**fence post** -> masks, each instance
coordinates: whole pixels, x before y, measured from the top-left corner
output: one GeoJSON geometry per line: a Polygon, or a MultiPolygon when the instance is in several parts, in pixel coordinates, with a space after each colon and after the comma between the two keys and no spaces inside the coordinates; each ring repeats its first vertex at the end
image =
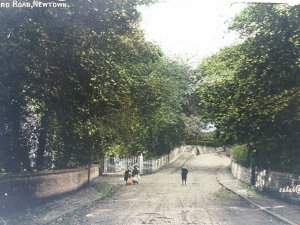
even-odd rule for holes
{"type": "Polygon", "coordinates": [[[104,165],[103,172],[102,174],[104,175],[107,175],[107,165],[108,167],[107,163],[107,159],[108,161],[107,157],[104,157],[104,161],[103,165],[104,163],[103,167],[104,165]]]}
{"type": "Polygon", "coordinates": [[[141,152],[141,155],[139,157],[139,166],[140,174],[143,174],[143,170],[144,164],[143,159],[143,155],[141,152]]]}

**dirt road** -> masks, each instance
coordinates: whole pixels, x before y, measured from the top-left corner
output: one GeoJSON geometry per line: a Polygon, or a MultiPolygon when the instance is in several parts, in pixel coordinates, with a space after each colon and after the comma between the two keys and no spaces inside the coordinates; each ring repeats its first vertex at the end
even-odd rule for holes
{"type": "MultiPolygon", "coordinates": [[[[223,189],[217,181],[216,176],[217,170],[225,172],[224,168],[228,166],[230,162],[226,156],[215,154],[203,154],[196,156],[185,152],[180,161],[175,162],[167,168],[160,171],[155,174],[142,176],[140,184],[129,186],[122,186],[118,192],[111,198],[105,201],[97,203],[93,207],[77,216],[68,220],[68,224],[81,224],[86,225],[90,224],[113,225],[157,224],[160,225],[168,224],[172,225],[193,224],[210,224],[214,225],[221,224],[234,224],[238,225],[245,224],[283,224],[283,223],[251,206],[235,195],[223,189]],[[178,167],[182,164],[185,160],[189,171],[186,187],[182,185],[178,167]]],[[[121,184],[123,179],[119,176],[118,180],[121,184]]]]}

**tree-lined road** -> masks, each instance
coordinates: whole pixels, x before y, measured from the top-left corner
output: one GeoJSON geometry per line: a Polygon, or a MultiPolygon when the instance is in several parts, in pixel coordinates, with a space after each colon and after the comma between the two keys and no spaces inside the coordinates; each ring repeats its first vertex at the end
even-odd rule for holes
{"type": "MultiPolygon", "coordinates": [[[[92,208],[84,213],[78,221],[78,217],[71,222],[73,224],[81,224],[122,225],[145,224],[156,224],[160,225],[169,224],[175,225],[190,224],[226,224],[230,225],[253,224],[285,224],[250,205],[238,197],[223,189],[216,179],[217,171],[226,172],[225,168],[229,165],[230,161],[226,156],[218,154],[203,154],[196,156],[189,153],[184,153],[183,158],[189,170],[188,178],[186,186],[181,185],[181,181],[178,166],[182,164],[182,159],[174,163],[168,168],[162,170],[155,174],[143,176],[142,177],[139,185],[127,186],[123,185],[113,198],[106,201],[95,204],[92,208]]],[[[122,178],[118,178],[121,183],[122,178]]]]}

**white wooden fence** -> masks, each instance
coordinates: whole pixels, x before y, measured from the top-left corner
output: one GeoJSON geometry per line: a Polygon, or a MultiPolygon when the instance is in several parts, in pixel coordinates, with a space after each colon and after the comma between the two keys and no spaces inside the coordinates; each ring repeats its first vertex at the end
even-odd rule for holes
{"type": "Polygon", "coordinates": [[[139,167],[140,173],[141,174],[149,174],[154,172],[174,161],[185,151],[191,151],[191,148],[186,146],[182,146],[174,149],[168,154],[160,157],[154,158],[148,160],[144,160],[143,155],[137,156],[131,158],[127,158],[109,157],[104,160],[104,163],[103,174],[115,173],[119,173],[124,172],[127,168],[132,169],[135,165],[139,167]]]}
{"type": "Polygon", "coordinates": [[[140,174],[149,174],[155,172],[164,166],[166,166],[174,161],[184,152],[191,152],[197,154],[209,153],[222,152],[225,150],[219,146],[219,148],[202,146],[198,146],[186,145],[187,146],[182,146],[174,149],[168,154],[160,157],[154,158],[148,160],[144,160],[143,155],[137,156],[130,158],[124,158],[110,157],[105,159],[104,162],[103,174],[112,173],[119,173],[124,172],[127,168],[132,169],[135,165],[139,167],[140,174]]]}

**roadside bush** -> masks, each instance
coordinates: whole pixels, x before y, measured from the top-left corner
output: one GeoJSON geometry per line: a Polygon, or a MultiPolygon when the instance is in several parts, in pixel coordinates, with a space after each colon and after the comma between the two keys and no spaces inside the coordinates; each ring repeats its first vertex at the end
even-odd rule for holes
{"type": "Polygon", "coordinates": [[[211,140],[202,140],[197,142],[197,145],[212,147],[218,147],[222,146],[222,143],[218,140],[213,139],[211,140]]]}
{"type": "Polygon", "coordinates": [[[116,189],[117,188],[106,183],[93,183],[92,185],[96,190],[96,191],[101,193],[105,197],[110,197],[115,193],[116,189]]]}
{"type": "Polygon", "coordinates": [[[248,148],[247,145],[235,145],[232,150],[232,155],[233,161],[237,163],[243,165],[241,166],[249,167],[250,165],[250,161],[248,152],[248,148]]]}
{"type": "Polygon", "coordinates": [[[219,139],[213,137],[203,138],[200,137],[199,139],[197,138],[190,138],[186,140],[186,144],[189,145],[196,145],[212,147],[220,147],[224,145],[224,143],[219,139]]]}

